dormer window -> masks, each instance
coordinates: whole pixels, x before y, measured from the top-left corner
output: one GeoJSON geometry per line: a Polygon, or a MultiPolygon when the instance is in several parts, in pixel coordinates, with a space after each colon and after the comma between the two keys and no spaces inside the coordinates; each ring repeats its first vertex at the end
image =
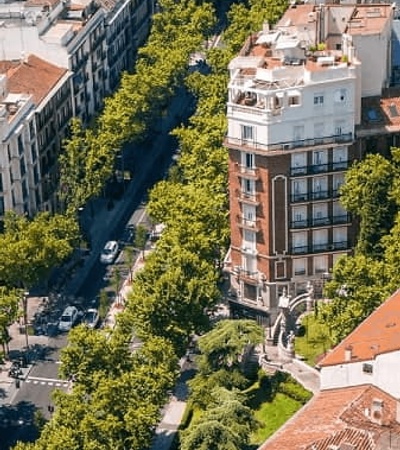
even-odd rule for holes
{"type": "Polygon", "coordinates": [[[374,373],[373,372],[373,365],[370,363],[364,363],[362,366],[363,373],[370,374],[374,373]]]}

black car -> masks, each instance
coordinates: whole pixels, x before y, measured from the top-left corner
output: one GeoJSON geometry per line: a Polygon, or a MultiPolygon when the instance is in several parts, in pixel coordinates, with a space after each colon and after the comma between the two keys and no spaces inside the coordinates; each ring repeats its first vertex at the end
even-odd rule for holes
{"type": "Polygon", "coordinates": [[[121,245],[119,246],[129,245],[133,244],[135,236],[135,225],[133,224],[128,224],[124,229],[120,238],[117,242],[121,245]]]}

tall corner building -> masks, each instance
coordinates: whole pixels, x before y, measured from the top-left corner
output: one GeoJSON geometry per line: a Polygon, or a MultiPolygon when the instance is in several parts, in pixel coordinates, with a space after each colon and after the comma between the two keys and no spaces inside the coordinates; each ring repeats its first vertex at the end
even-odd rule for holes
{"type": "MultiPolygon", "coordinates": [[[[239,55],[229,63],[230,77],[227,108],[228,128],[225,144],[229,152],[229,175],[231,238],[230,263],[231,294],[229,300],[233,315],[252,317],[273,322],[278,314],[278,300],[284,291],[293,297],[305,291],[308,282],[312,282],[317,294],[321,292],[324,279],[339,257],[351,253],[355,243],[357,225],[340,203],[339,195],[346,171],[354,160],[359,160],[389,127],[379,121],[383,92],[390,92],[393,17],[395,8],[389,4],[292,5],[272,31],[266,23],[262,31],[249,37],[239,55]]],[[[391,146],[400,125],[391,129],[385,142],[386,148],[391,146]]],[[[393,102],[387,99],[389,108],[393,102]]]]}

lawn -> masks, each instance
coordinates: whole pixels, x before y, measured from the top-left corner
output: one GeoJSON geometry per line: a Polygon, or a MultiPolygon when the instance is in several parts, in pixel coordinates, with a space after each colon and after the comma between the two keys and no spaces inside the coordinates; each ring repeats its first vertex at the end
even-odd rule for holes
{"type": "Polygon", "coordinates": [[[262,425],[251,437],[251,443],[257,445],[261,444],[276,431],[298,410],[303,406],[300,402],[293,399],[282,393],[277,392],[271,402],[265,402],[260,405],[259,409],[255,411],[255,417],[262,425]]]}
{"type": "Polygon", "coordinates": [[[295,342],[295,350],[296,354],[303,356],[308,364],[313,367],[318,361],[332,346],[332,342],[329,336],[329,331],[326,325],[321,324],[315,316],[314,314],[309,314],[303,318],[302,324],[304,327],[304,331],[301,336],[296,337],[295,342]]]}

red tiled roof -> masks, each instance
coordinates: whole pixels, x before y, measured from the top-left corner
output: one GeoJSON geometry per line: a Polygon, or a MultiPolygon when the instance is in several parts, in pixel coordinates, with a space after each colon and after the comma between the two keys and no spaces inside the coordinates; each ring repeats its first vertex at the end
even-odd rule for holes
{"type": "Polygon", "coordinates": [[[319,364],[321,367],[341,364],[349,362],[373,360],[376,355],[394,351],[400,350],[400,290],[398,290],[388,299],[381,305],[350,334],[328,354],[319,364]],[[351,348],[351,360],[346,362],[345,353],[346,348],[351,348]]]}
{"type": "Polygon", "coordinates": [[[37,106],[66,73],[68,69],[61,68],[41,59],[34,55],[30,55],[27,62],[21,63],[15,69],[11,69],[8,73],[9,78],[8,83],[9,92],[14,93],[25,93],[33,95],[33,101],[37,106]]]}
{"type": "Polygon", "coordinates": [[[400,432],[400,426],[396,421],[397,404],[396,400],[376,387],[364,385],[362,386],[322,391],[317,395],[260,447],[260,450],[329,450],[331,445],[335,445],[340,449],[350,448],[358,450],[375,450],[380,437],[390,429],[396,434],[400,432]],[[378,415],[371,412],[374,399],[382,403],[381,422],[377,423],[378,415]]]}

